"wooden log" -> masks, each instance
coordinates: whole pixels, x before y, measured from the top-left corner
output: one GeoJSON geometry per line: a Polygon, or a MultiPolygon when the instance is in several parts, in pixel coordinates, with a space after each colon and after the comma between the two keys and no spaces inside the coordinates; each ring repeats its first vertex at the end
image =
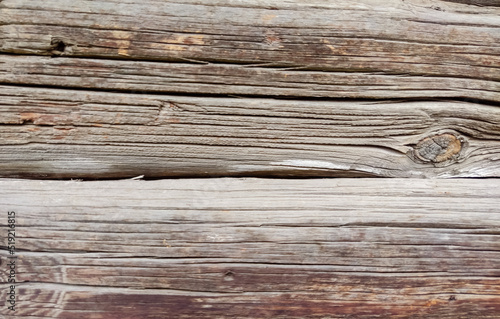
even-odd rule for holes
{"type": "MultiPolygon", "coordinates": [[[[0,204],[7,220],[7,211],[14,211],[16,222],[16,318],[159,318],[167,315],[173,318],[447,318],[493,318],[500,312],[500,214],[497,208],[500,195],[500,181],[496,179],[417,180],[395,179],[313,179],[303,180],[233,179],[224,178],[146,181],[77,182],[0,180],[0,204]]],[[[6,300],[10,287],[5,283],[0,285],[0,300],[6,300]]],[[[1,249],[1,267],[7,267],[8,251],[1,249]]],[[[10,315],[6,307],[1,307],[0,314],[10,315]]],[[[2,270],[2,282],[7,280],[2,270]]]]}
{"type": "MultiPolygon", "coordinates": [[[[227,94],[258,94],[300,96],[377,98],[424,97],[471,97],[498,102],[500,54],[500,8],[493,6],[482,7],[450,2],[419,0],[363,0],[330,2],[293,0],[280,3],[273,1],[242,1],[180,0],[176,1],[140,0],[127,1],[107,0],[92,1],[48,0],[43,1],[5,0],[0,5],[0,52],[88,58],[164,61],[177,61],[185,64],[166,64],[126,61],[82,61],[72,60],[54,61],[26,59],[37,65],[21,67],[18,72],[29,75],[15,77],[3,76],[2,81],[62,85],[66,82],[71,85],[139,90],[159,90],[227,94]],[[74,79],[79,71],[88,79],[74,79]],[[48,74],[56,66],[57,78],[48,74]],[[257,64],[259,68],[249,68],[247,64],[257,64]],[[135,81],[140,82],[136,88],[130,88],[135,81]],[[133,82],[120,81],[124,76],[133,82]],[[92,77],[102,80],[96,84],[92,77]],[[102,79],[109,74],[113,79],[102,79]],[[210,62],[207,66],[197,62],[210,62]],[[64,79],[64,70],[69,71],[64,79]]],[[[14,58],[3,57],[7,72],[15,71],[14,58]]],[[[478,4],[490,2],[471,1],[478,4]]]]}
{"type": "Polygon", "coordinates": [[[121,178],[142,175],[149,177],[212,176],[371,176],[398,177],[500,177],[499,145],[500,127],[500,108],[493,106],[462,102],[424,102],[376,103],[364,101],[300,101],[292,100],[219,98],[126,94],[1,86],[0,91],[2,107],[0,111],[0,175],[14,177],[59,178],[121,178]]]}
{"type": "Polygon", "coordinates": [[[500,102],[500,82],[477,79],[436,76],[378,74],[371,72],[346,72],[297,70],[279,67],[231,64],[164,63],[160,62],[99,59],[56,58],[32,56],[0,55],[0,82],[17,85],[96,89],[101,90],[118,90],[130,92],[141,92],[225,95],[297,97],[302,98],[314,97],[398,99],[467,98],[500,102]]]}

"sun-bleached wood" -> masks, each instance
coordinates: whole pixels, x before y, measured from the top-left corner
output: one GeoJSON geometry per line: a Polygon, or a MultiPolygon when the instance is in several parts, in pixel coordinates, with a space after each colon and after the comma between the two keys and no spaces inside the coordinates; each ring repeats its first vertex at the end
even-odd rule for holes
{"type": "MultiPolygon", "coordinates": [[[[500,184],[498,179],[417,180],[399,179],[311,179],[305,180],[237,179],[224,178],[149,181],[127,180],[103,182],[0,180],[0,206],[3,211],[16,211],[18,300],[16,318],[90,318],[159,318],[167,312],[173,318],[374,318],[494,318],[500,312],[500,214],[498,207],[500,184]]],[[[7,284],[0,286],[0,300],[6,300],[7,284]]],[[[3,249],[0,253],[3,267],[7,252],[3,249]]],[[[9,314],[3,307],[0,313],[9,314]]]]}

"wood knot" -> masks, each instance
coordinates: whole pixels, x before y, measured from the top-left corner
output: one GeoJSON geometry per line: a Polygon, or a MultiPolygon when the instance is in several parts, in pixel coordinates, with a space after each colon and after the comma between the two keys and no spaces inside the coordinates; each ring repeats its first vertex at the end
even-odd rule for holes
{"type": "Polygon", "coordinates": [[[465,143],[465,139],[452,133],[441,133],[425,138],[416,144],[414,151],[414,155],[421,161],[426,162],[441,163],[457,157],[463,148],[463,144],[465,143]]]}

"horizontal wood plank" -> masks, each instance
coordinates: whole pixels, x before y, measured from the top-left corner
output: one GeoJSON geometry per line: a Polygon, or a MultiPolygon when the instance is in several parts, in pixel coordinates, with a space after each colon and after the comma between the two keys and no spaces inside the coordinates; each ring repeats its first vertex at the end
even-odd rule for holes
{"type": "Polygon", "coordinates": [[[130,61],[82,61],[78,67],[76,60],[51,61],[26,58],[28,65],[17,67],[13,58],[3,57],[4,69],[20,73],[18,77],[4,76],[0,81],[57,85],[70,85],[127,89],[144,90],[179,91],[208,93],[289,95],[331,97],[468,97],[498,101],[500,56],[500,8],[491,6],[476,6],[446,1],[409,0],[306,1],[296,0],[279,3],[272,1],[239,1],[185,0],[180,1],[136,0],[126,2],[111,0],[88,1],[50,0],[41,1],[3,0],[0,4],[0,52],[57,56],[135,60],[176,61],[184,64],[142,63],[130,61]],[[66,79],[49,75],[54,70],[62,77],[67,70],[66,79]],[[258,68],[249,68],[247,64],[257,64],[258,68]]]}
{"type": "Polygon", "coordinates": [[[461,3],[470,5],[483,6],[500,6],[500,2],[499,2],[496,0],[443,0],[446,1],[450,2],[461,3]]]}
{"type": "Polygon", "coordinates": [[[28,85],[106,90],[119,90],[131,92],[237,95],[300,97],[385,99],[392,98],[430,99],[435,98],[471,98],[481,100],[500,101],[500,82],[476,79],[436,76],[395,75],[372,72],[353,72],[315,71],[267,66],[231,64],[162,63],[158,62],[98,59],[57,58],[30,56],[0,55],[0,83],[28,85]]]}
{"type": "MultiPolygon", "coordinates": [[[[328,179],[288,180],[223,178],[146,181],[76,182],[0,180],[0,206],[4,212],[16,211],[17,296],[16,318],[159,318],[166,313],[175,318],[218,318],[235,316],[249,318],[494,318],[500,310],[500,214],[497,206],[500,195],[500,180],[328,179]]],[[[0,300],[6,300],[9,286],[0,284],[0,300]]],[[[3,267],[9,254],[2,249],[0,256],[3,267]]],[[[0,313],[9,314],[3,306],[0,313]]]]}
{"type": "Polygon", "coordinates": [[[372,176],[398,177],[500,177],[500,108],[493,106],[462,102],[422,102],[376,103],[364,101],[316,101],[191,97],[62,90],[1,86],[0,91],[1,100],[0,117],[0,175],[6,177],[85,178],[121,178],[143,175],[147,177],[214,176],[372,176]]]}

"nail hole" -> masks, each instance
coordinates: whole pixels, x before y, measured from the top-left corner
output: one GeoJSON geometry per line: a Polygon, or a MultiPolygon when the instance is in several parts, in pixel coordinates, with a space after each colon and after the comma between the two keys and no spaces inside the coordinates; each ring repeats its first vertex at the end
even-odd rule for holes
{"type": "Polygon", "coordinates": [[[54,56],[58,56],[63,54],[66,53],[66,54],[71,53],[71,50],[68,50],[74,45],[62,39],[58,38],[52,38],[51,42],[50,53],[54,56]]]}
{"type": "Polygon", "coordinates": [[[61,53],[65,51],[66,45],[63,41],[59,41],[61,42],[58,42],[54,50],[57,51],[61,52],[61,53]]]}
{"type": "Polygon", "coordinates": [[[451,301],[456,301],[456,296],[455,295],[451,295],[448,300],[451,301]]]}

